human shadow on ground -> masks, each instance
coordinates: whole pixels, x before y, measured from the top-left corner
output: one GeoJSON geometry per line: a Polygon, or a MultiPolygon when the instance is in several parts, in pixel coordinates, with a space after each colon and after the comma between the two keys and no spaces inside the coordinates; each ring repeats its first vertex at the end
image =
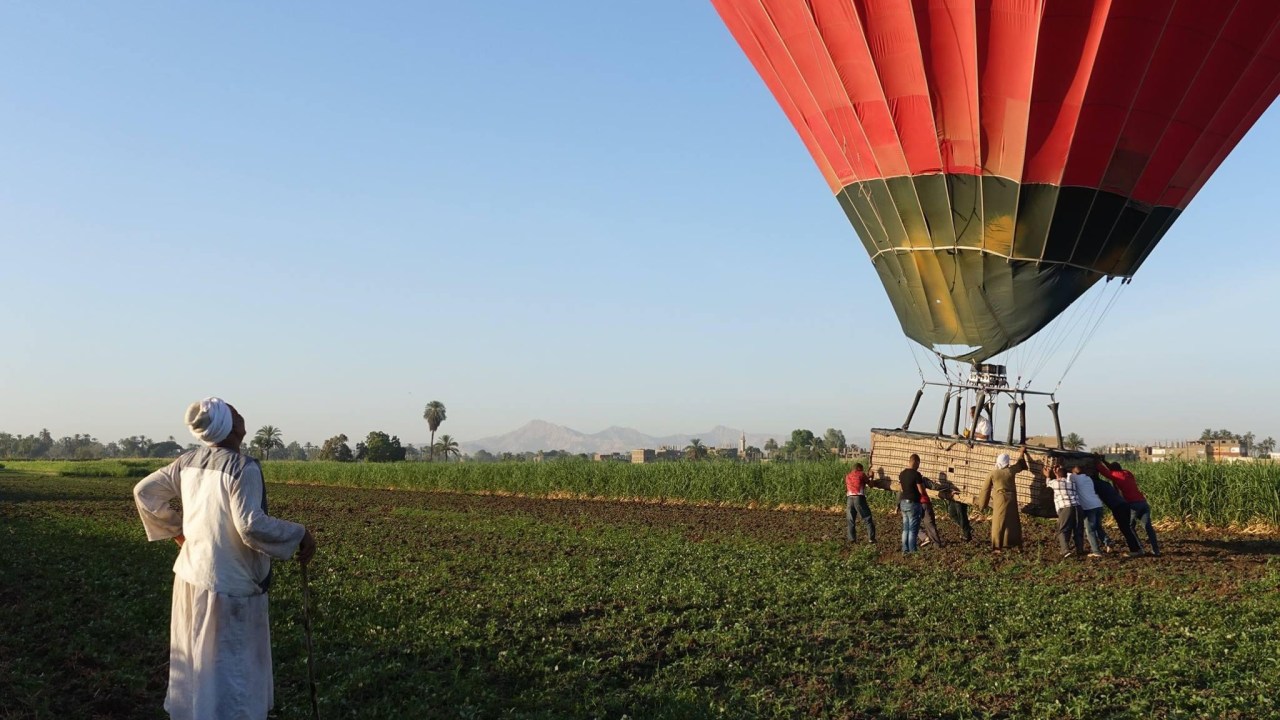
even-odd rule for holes
{"type": "Polygon", "coordinates": [[[1254,556],[1280,556],[1280,540],[1262,539],[1248,539],[1241,538],[1228,540],[1212,540],[1190,539],[1183,541],[1188,544],[1196,545],[1237,555],[1254,556]]]}

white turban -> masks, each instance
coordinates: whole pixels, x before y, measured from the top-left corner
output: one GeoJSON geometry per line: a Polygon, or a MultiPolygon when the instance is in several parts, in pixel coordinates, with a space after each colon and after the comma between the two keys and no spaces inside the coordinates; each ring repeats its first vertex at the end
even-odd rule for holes
{"type": "Polygon", "coordinates": [[[1011,460],[1010,456],[1006,453],[1001,453],[996,459],[995,464],[997,468],[1005,468],[1009,467],[1011,460]]]}
{"type": "Polygon", "coordinates": [[[224,400],[216,397],[209,397],[188,406],[185,416],[185,421],[191,433],[199,440],[209,446],[214,446],[226,439],[232,431],[233,419],[231,408],[224,400]]]}

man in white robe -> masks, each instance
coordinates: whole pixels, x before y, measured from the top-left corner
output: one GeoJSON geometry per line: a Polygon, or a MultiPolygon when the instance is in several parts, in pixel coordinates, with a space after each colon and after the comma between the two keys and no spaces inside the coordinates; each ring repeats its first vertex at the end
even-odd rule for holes
{"type": "Polygon", "coordinates": [[[288,559],[296,552],[301,563],[308,563],[315,550],[315,540],[304,526],[267,515],[264,479],[257,461],[238,452],[246,432],[244,419],[232,406],[217,398],[208,398],[189,407],[185,418],[190,431],[206,446],[184,453],[169,465],[144,478],[134,488],[135,501],[149,541],[174,539],[181,548],[173,569],[175,575],[172,602],[170,679],[164,707],[174,720],[262,720],[274,703],[267,596],[272,558],[288,559]],[[181,501],[181,510],[170,504],[174,499],[181,501]]]}

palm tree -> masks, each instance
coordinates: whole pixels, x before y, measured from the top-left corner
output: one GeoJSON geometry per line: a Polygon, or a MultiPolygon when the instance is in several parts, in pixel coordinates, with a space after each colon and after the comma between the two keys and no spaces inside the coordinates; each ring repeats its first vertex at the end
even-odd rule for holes
{"type": "Polygon", "coordinates": [[[691,460],[700,460],[706,458],[708,454],[708,448],[704,446],[699,438],[693,438],[688,446],[684,450],[687,458],[691,460]]]}
{"type": "Polygon", "coordinates": [[[444,404],[437,400],[433,400],[427,404],[424,410],[423,418],[427,421],[431,435],[431,445],[430,458],[434,460],[435,446],[435,434],[440,425],[446,420],[446,409],[444,404]]]}
{"type": "Polygon", "coordinates": [[[1255,447],[1259,452],[1261,456],[1268,456],[1275,450],[1276,444],[1275,438],[1269,437],[1257,443],[1255,447]]]}
{"type": "Polygon", "coordinates": [[[438,443],[434,444],[432,450],[441,452],[446,462],[448,461],[451,454],[455,457],[460,457],[461,453],[457,441],[447,434],[444,434],[438,443]]]}
{"type": "Polygon", "coordinates": [[[1067,450],[1077,451],[1086,447],[1086,444],[1082,437],[1073,432],[1064,437],[1063,444],[1067,450]]]}
{"type": "Polygon", "coordinates": [[[251,444],[254,448],[258,449],[263,460],[269,459],[269,454],[272,449],[284,449],[283,437],[280,429],[271,425],[265,425],[258,430],[251,444]]]}

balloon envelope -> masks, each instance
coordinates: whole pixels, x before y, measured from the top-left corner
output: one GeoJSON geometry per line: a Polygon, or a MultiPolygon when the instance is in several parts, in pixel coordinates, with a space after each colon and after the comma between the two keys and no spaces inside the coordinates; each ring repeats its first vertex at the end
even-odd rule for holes
{"type": "Polygon", "coordinates": [[[797,130],[870,254],[906,335],[927,347],[963,346],[957,357],[979,362],[1027,340],[1105,276],[1130,278],[1214,170],[1280,91],[1280,0],[712,0],[720,15],[797,130]]]}

